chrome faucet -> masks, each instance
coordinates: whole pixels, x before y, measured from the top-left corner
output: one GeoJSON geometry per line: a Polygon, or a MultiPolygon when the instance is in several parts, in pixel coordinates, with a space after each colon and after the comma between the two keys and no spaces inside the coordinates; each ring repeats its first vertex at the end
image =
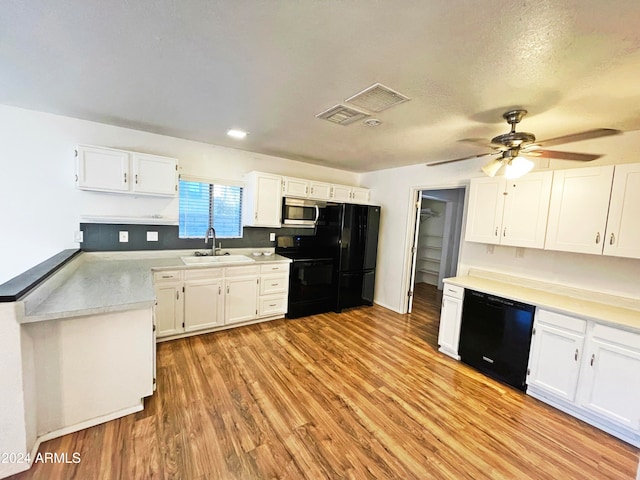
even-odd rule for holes
{"type": "Polygon", "coordinates": [[[216,255],[216,234],[215,230],[211,225],[207,231],[205,235],[204,241],[206,246],[208,244],[208,240],[211,239],[212,241],[211,254],[210,252],[211,257],[216,255]]]}

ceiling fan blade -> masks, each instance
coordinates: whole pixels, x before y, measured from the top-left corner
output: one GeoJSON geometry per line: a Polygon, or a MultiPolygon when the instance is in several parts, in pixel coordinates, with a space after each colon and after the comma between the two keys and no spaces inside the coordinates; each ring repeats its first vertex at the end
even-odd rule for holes
{"type": "Polygon", "coordinates": [[[466,138],[458,140],[458,142],[462,142],[469,143],[483,147],[489,148],[493,148],[493,144],[488,140],[484,138],[466,138]]]}
{"type": "Polygon", "coordinates": [[[554,138],[536,142],[536,144],[544,147],[579,141],[587,140],[606,136],[617,135],[623,132],[619,130],[602,128],[603,129],[595,129],[554,138]]]}
{"type": "Polygon", "coordinates": [[[426,166],[433,166],[438,165],[455,162],[471,159],[483,157],[489,155],[493,155],[501,153],[499,152],[490,152],[486,153],[480,154],[455,159],[435,161],[436,162],[427,163],[426,166]]]}
{"type": "Polygon", "coordinates": [[[581,161],[590,161],[595,160],[603,156],[599,154],[589,154],[573,152],[566,152],[560,151],[546,150],[540,149],[542,150],[536,150],[529,152],[523,152],[523,155],[544,158],[561,159],[581,161]]]}

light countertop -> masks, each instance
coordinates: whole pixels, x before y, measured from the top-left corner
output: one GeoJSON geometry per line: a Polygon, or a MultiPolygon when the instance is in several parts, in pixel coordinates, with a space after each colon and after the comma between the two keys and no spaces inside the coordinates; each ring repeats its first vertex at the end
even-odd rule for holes
{"type": "Polygon", "coordinates": [[[138,309],[152,306],[155,302],[152,270],[162,270],[217,268],[274,263],[290,263],[290,259],[277,255],[253,257],[249,252],[247,262],[235,262],[227,264],[211,264],[185,265],[180,257],[194,254],[193,252],[177,251],[156,252],[90,253],[83,253],[54,275],[22,300],[22,313],[19,317],[21,323],[29,323],[47,320],[69,318],[118,311],[138,309]]]}
{"type": "Polygon", "coordinates": [[[492,274],[493,278],[487,278],[484,272],[472,270],[471,275],[448,278],[443,281],[448,284],[479,291],[545,308],[569,315],[573,315],[635,330],[640,330],[640,300],[633,299],[574,289],[498,274],[492,274]]]}

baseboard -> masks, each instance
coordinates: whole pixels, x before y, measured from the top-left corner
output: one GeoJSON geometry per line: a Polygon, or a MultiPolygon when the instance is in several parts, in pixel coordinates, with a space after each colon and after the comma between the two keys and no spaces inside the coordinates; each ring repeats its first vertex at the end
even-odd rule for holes
{"type": "Polygon", "coordinates": [[[139,404],[101,416],[73,425],[49,432],[38,437],[35,442],[30,453],[29,469],[32,466],[33,462],[37,455],[41,443],[72,433],[82,430],[119,418],[144,410],[144,401],[141,399],[139,404]]]}
{"type": "Polygon", "coordinates": [[[156,338],[156,343],[160,343],[178,339],[221,331],[233,328],[245,326],[284,318],[284,314],[278,314],[270,316],[253,319],[245,322],[241,322],[205,329],[188,332],[185,332],[174,335],[164,337],[156,338]]]}

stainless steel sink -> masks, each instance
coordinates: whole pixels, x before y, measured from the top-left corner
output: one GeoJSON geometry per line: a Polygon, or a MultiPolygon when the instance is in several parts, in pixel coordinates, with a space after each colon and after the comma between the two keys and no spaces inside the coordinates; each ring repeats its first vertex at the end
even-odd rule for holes
{"type": "Polygon", "coordinates": [[[219,256],[182,256],[181,259],[186,265],[195,265],[212,264],[214,265],[227,264],[254,263],[253,259],[244,255],[221,255],[219,256]]]}

